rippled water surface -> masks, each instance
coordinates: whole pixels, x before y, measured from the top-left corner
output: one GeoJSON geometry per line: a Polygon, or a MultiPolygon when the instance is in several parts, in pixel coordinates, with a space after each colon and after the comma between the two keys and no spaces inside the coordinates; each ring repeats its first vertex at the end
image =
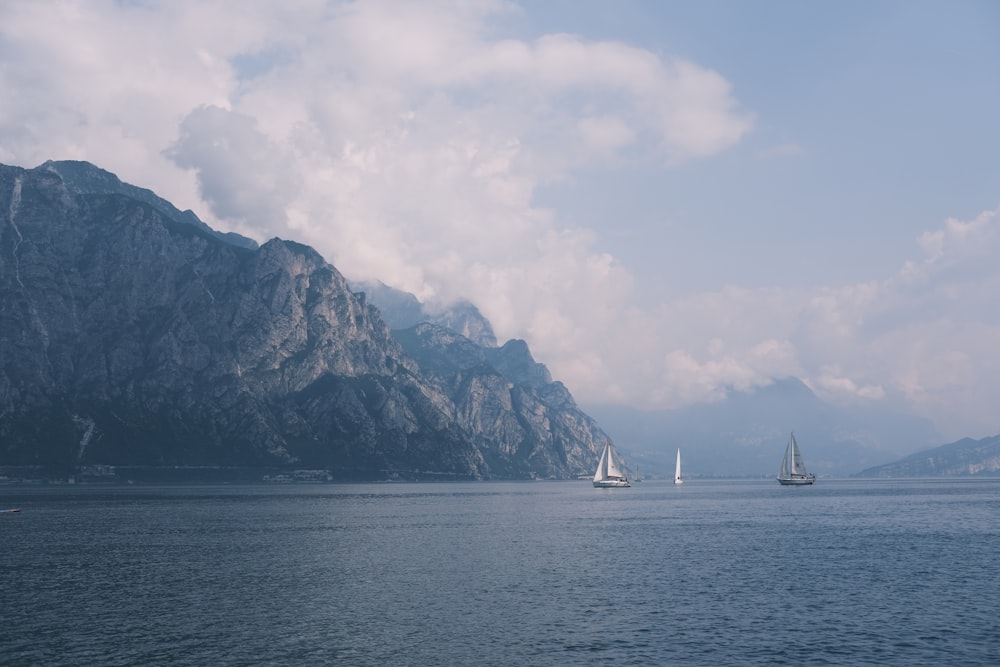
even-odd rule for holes
{"type": "Polygon", "coordinates": [[[76,487],[0,486],[0,508],[21,507],[21,514],[0,514],[0,662],[4,665],[591,665],[802,665],[1000,665],[1000,480],[822,481],[810,488],[779,487],[775,482],[691,482],[679,487],[651,480],[627,489],[594,490],[588,482],[175,487],[76,487]]]}

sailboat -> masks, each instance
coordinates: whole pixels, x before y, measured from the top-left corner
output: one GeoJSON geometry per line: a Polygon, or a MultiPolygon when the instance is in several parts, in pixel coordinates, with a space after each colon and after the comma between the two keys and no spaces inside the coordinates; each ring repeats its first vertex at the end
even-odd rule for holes
{"type": "Polygon", "coordinates": [[[619,468],[615,460],[614,448],[608,440],[601,456],[598,467],[593,478],[593,486],[597,488],[606,488],[629,487],[631,486],[626,475],[619,468]]]}
{"type": "Polygon", "coordinates": [[[683,484],[683,480],[681,478],[681,462],[680,451],[678,447],[675,469],[674,484],[683,484]]]}
{"type": "Polygon", "coordinates": [[[786,450],[777,479],[781,485],[812,485],[815,481],[815,475],[807,472],[806,468],[793,433],[786,450]]]}

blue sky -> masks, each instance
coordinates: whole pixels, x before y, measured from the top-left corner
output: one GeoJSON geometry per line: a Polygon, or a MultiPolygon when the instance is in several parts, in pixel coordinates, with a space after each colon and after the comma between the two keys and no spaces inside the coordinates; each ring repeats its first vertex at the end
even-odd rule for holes
{"type": "Polygon", "coordinates": [[[885,407],[932,418],[944,439],[1000,434],[1000,268],[1000,31],[1000,4],[993,2],[663,2],[655,0],[507,2],[182,2],[47,1],[0,5],[0,162],[33,168],[48,159],[87,159],[196,213],[215,227],[265,240],[276,235],[311,244],[350,278],[380,280],[429,300],[471,299],[489,316],[501,338],[522,337],[584,406],[611,401],[667,409],[716,399],[728,388],[750,389],[793,374],[827,400],[885,407]]]}
{"type": "Polygon", "coordinates": [[[617,169],[593,175],[626,196],[610,200],[590,184],[558,195],[586,201],[573,212],[578,219],[619,219],[625,228],[604,237],[617,256],[646,264],[671,284],[685,282],[712,289],[749,280],[759,286],[787,284],[792,275],[811,287],[884,277],[888,266],[901,264],[912,255],[914,237],[951,216],[973,216],[996,205],[999,176],[996,112],[1000,107],[1000,7],[993,3],[906,2],[822,3],[780,2],[622,2],[610,13],[606,2],[542,3],[552,10],[526,32],[563,28],[596,39],[619,39],[664,55],[680,55],[719,72],[732,83],[734,97],[757,117],[753,133],[721,155],[680,169],[617,169]],[[635,237],[647,237],[651,229],[656,233],[657,251],[673,245],[709,258],[717,248],[727,260],[695,266],[672,253],[660,257],[679,267],[673,272],[635,237]]]}

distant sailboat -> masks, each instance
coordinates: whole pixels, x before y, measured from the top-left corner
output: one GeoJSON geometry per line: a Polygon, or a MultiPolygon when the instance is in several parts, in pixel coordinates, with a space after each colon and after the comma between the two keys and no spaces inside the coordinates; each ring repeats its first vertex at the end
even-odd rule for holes
{"type": "Polygon", "coordinates": [[[629,487],[631,486],[626,475],[621,470],[616,463],[613,445],[608,441],[602,453],[598,467],[593,478],[593,486],[597,488],[606,488],[629,487]]]}
{"type": "Polygon", "coordinates": [[[683,484],[683,480],[681,478],[681,460],[680,451],[678,447],[677,453],[675,469],[674,484],[683,484]]]}
{"type": "Polygon", "coordinates": [[[786,450],[777,479],[781,485],[812,485],[815,481],[815,475],[807,472],[806,468],[793,433],[786,450]]]}

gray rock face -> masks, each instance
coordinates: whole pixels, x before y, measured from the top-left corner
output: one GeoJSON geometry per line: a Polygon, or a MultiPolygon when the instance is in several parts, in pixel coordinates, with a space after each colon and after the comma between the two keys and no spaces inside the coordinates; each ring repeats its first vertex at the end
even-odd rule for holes
{"type": "Polygon", "coordinates": [[[32,170],[0,166],[0,465],[35,465],[66,468],[97,464],[141,466],[229,466],[325,469],[331,478],[474,478],[568,476],[597,458],[592,429],[571,430],[568,425],[585,421],[564,389],[560,412],[557,388],[514,385],[497,371],[469,373],[466,359],[450,363],[464,370],[468,390],[459,394],[437,374],[425,374],[384,325],[378,310],[350,291],[344,277],[310,248],[276,238],[256,248],[197,224],[160,199],[88,164],[67,163],[48,163],[32,170]]]}
{"type": "Polygon", "coordinates": [[[422,369],[455,403],[459,423],[470,432],[490,435],[480,441],[480,448],[491,467],[506,466],[508,476],[568,477],[592,473],[600,449],[608,437],[594,421],[577,407],[571,395],[561,383],[553,382],[545,366],[534,361],[524,341],[514,340],[499,348],[485,348],[455,332],[436,324],[424,323],[410,329],[393,332],[408,354],[416,360],[422,369]]]}
{"type": "Polygon", "coordinates": [[[181,212],[174,205],[158,196],[150,190],[124,183],[113,174],[86,162],[78,161],[48,161],[39,167],[59,174],[69,192],[80,194],[121,194],[150,205],[169,219],[193,225],[210,234],[228,242],[247,248],[257,248],[257,242],[238,234],[218,232],[212,229],[189,210],[181,212]]]}

